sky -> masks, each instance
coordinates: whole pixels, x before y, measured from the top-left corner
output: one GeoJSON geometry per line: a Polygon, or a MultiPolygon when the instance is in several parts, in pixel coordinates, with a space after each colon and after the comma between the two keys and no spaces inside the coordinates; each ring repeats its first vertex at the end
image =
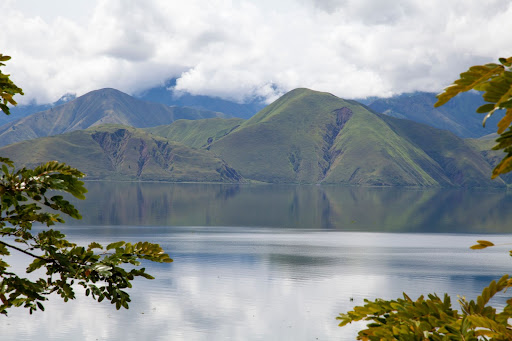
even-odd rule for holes
{"type": "Polygon", "coordinates": [[[34,102],[40,104],[54,102],[68,92],[79,96],[96,89],[112,87],[133,95],[164,84],[166,80],[177,78],[174,93],[215,96],[240,102],[261,98],[269,103],[288,91],[300,87],[329,92],[343,98],[387,97],[405,92],[421,91],[440,92],[471,65],[497,61],[498,57],[512,57],[512,2],[507,0],[345,0],[131,0],[1,0],[0,4],[1,20],[0,53],[11,56],[2,72],[11,74],[11,79],[24,90],[25,96],[16,98],[22,104],[34,102]]]}

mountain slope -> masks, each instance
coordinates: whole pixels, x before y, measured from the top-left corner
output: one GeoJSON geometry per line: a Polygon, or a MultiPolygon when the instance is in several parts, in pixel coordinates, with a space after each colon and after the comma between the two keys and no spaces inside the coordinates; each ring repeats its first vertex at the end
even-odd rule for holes
{"type": "Polygon", "coordinates": [[[368,107],[377,112],[382,113],[393,117],[406,119],[421,123],[427,124],[436,128],[449,130],[460,137],[480,137],[496,131],[496,125],[499,120],[499,112],[492,116],[488,121],[485,128],[482,127],[482,122],[483,116],[475,113],[476,109],[485,103],[480,94],[471,92],[460,94],[441,107],[435,108],[434,105],[437,101],[436,94],[423,92],[416,92],[396,96],[389,98],[379,98],[375,99],[368,104],[368,107]]]}
{"type": "MultiPolygon", "coordinates": [[[[475,139],[466,139],[465,142],[472,147],[476,151],[481,154],[483,158],[487,161],[492,168],[496,167],[507,154],[502,150],[493,150],[491,149],[497,145],[496,140],[499,136],[498,134],[494,133],[475,139]]],[[[508,184],[512,184],[512,173],[507,173],[505,174],[501,174],[500,177],[504,182],[508,184]]]]}
{"type": "Polygon", "coordinates": [[[208,147],[211,143],[228,134],[233,130],[242,124],[245,120],[238,118],[227,119],[217,118],[210,119],[190,120],[178,120],[169,125],[164,125],[144,129],[148,132],[155,135],[170,139],[193,148],[203,148],[208,147]]]}
{"type": "Polygon", "coordinates": [[[77,97],[73,94],[68,94],[70,93],[64,95],[58,100],[56,102],[43,104],[38,104],[34,103],[18,105],[10,108],[11,115],[0,115],[0,126],[38,112],[44,111],[56,106],[61,105],[72,100],[77,97]]]}
{"type": "Polygon", "coordinates": [[[147,127],[168,124],[178,119],[194,119],[218,117],[225,117],[224,114],[200,109],[180,107],[170,107],[160,104],[145,102],[134,98],[115,89],[101,89],[89,93],[64,104],[23,118],[0,127],[0,146],[34,138],[60,134],[76,130],[85,129],[96,125],[108,123],[128,125],[135,127],[147,127]]]}
{"type": "Polygon", "coordinates": [[[490,178],[492,171],[492,167],[483,156],[474,147],[465,140],[458,138],[452,133],[446,130],[436,129],[414,122],[402,119],[397,119],[384,115],[379,116],[398,134],[420,148],[438,164],[439,164],[452,183],[462,187],[477,187],[482,184],[482,179],[488,181],[490,185],[495,184],[490,178]]]}
{"type": "MultiPolygon", "coordinates": [[[[304,89],[295,89],[277,100],[227,135],[212,143],[209,149],[235,168],[246,178],[267,182],[280,183],[325,183],[371,185],[442,186],[498,187],[504,185],[501,180],[493,182],[489,179],[489,165],[481,156],[452,134],[444,136],[445,145],[439,145],[441,155],[454,144],[460,145],[459,152],[470,158],[472,162],[446,163],[449,156],[439,157],[431,151],[425,151],[426,145],[415,140],[396,127],[396,119],[371,112],[357,102],[343,100],[330,94],[304,89]]],[[[416,128],[426,142],[428,134],[434,139],[440,130],[417,124],[416,128]]]]}
{"type": "Polygon", "coordinates": [[[86,173],[88,179],[145,180],[212,182],[238,182],[242,180],[239,174],[228,166],[223,160],[215,157],[206,151],[193,149],[160,137],[153,136],[139,129],[117,125],[102,125],[85,130],[81,130],[55,136],[25,141],[0,148],[0,156],[12,158],[20,166],[33,166],[49,160],[57,160],[75,167],[86,173]]]}

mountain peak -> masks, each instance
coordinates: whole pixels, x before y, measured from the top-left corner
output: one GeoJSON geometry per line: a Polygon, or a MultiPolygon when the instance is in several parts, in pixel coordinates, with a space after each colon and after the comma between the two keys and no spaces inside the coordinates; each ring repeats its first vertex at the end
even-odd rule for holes
{"type": "Polygon", "coordinates": [[[298,88],[288,92],[277,100],[263,109],[246,122],[245,125],[250,125],[283,116],[294,115],[301,112],[310,113],[307,115],[314,115],[318,112],[323,111],[323,108],[339,109],[347,105],[349,103],[344,100],[335,96],[330,93],[317,91],[306,88],[298,88]]]}
{"type": "Polygon", "coordinates": [[[86,129],[95,125],[108,123],[128,125],[139,128],[169,124],[178,119],[194,119],[220,117],[225,117],[224,114],[207,110],[183,107],[169,107],[163,104],[146,102],[133,97],[116,89],[110,88],[106,88],[92,91],[71,101],[44,111],[36,113],[16,121],[8,123],[0,127],[0,146],[34,138],[54,135],[81,129],[86,129]]]}
{"type": "Polygon", "coordinates": [[[99,89],[91,91],[78,98],[87,98],[91,96],[112,96],[117,97],[119,96],[124,97],[128,97],[132,99],[137,100],[136,99],[129,95],[119,90],[112,88],[101,88],[103,89],[99,89]]]}
{"type": "Polygon", "coordinates": [[[279,99],[277,100],[296,97],[317,95],[320,96],[326,95],[331,96],[337,98],[339,98],[330,93],[314,90],[307,88],[297,88],[290,91],[283,96],[279,99]]]}

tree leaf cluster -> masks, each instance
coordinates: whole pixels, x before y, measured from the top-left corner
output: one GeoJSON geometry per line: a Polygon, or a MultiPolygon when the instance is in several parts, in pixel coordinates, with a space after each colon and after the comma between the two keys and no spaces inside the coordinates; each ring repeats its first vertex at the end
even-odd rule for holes
{"type": "Polygon", "coordinates": [[[10,160],[3,158],[0,173],[1,212],[0,223],[0,313],[6,314],[8,308],[22,306],[32,311],[39,309],[44,310],[43,302],[51,294],[55,292],[66,301],[75,298],[75,284],[85,288],[85,294],[100,302],[107,298],[118,310],[122,307],[127,308],[130,301],[129,294],[124,290],[132,287],[131,281],[136,277],[153,278],[142,268],[136,268],[141,264],[140,259],[163,263],[173,262],[171,258],[165,253],[159,245],[147,242],[127,243],[123,241],[109,244],[105,247],[93,241],[87,248],[68,241],[62,233],[53,229],[45,229],[38,233],[32,233],[32,227],[35,222],[49,226],[64,222],[60,214],[64,213],[76,219],[82,218],[79,213],[62,195],[54,195],[55,191],[67,192],[83,200],[86,190],[79,178],[85,176],[81,172],[64,164],[52,161],[32,169],[23,168],[16,171],[10,160]],[[25,271],[30,273],[42,268],[46,275],[33,281],[9,270],[9,265],[2,258],[10,255],[11,251],[17,251],[34,258],[25,271]],[[129,271],[123,268],[124,263],[133,266],[129,271]]]}
{"type": "Polygon", "coordinates": [[[365,300],[364,306],[356,306],[353,310],[338,316],[339,326],[344,326],[355,321],[370,321],[366,329],[359,331],[357,340],[431,340],[435,341],[448,340],[465,340],[469,341],[484,340],[512,340],[512,332],[507,320],[512,318],[512,299],[508,300],[505,309],[499,313],[492,306],[488,305],[490,299],[498,293],[505,290],[512,285],[512,280],[508,275],[504,275],[498,282],[492,281],[489,286],[484,289],[476,301],[468,301],[464,298],[459,298],[460,311],[452,308],[451,299],[446,293],[442,299],[435,294],[429,294],[427,299],[423,295],[414,301],[405,294],[403,299],[392,300],[388,301],[380,299],[373,301],[365,300]]]}
{"type": "Polygon", "coordinates": [[[434,107],[441,106],[460,93],[472,90],[481,91],[483,99],[488,103],[483,105],[476,109],[477,113],[487,114],[482,121],[484,126],[487,119],[497,111],[501,109],[505,111],[504,117],[498,122],[497,133],[501,135],[496,141],[498,144],[492,149],[497,150],[503,150],[507,154],[495,168],[492,174],[492,178],[508,172],[512,170],[512,128],[510,128],[512,121],[512,57],[507,58],[499,58],[499,63],[491,63],[483,65],[472,66],[466,71],[460,74],[460,78],[447,88],[442,93],[437,96],[438,100],[434,107]]]}
{"type": "MultiPolygon", "coordinates": [[[[7,104],[15,105],[18,103],[12,97],[17,94],[23,95],[22,89],[15,85],[10,79],[10,75],[4,74],[0,71],[0,108],[5,114],[9,115],[10,113],[9,106],[8,108],[7,104]]],[[[0,54],[0,67],[6,65],[2,63],[11,59],[11,57],[0,54]]]]}
{"type": "MultiPolygon", "coordinates": [[[[75,291],[78,285],[85,289],[85,294],[100,302],[106,299],[115,305],[117,309],[129,307],[130,297],[126,290],[132,287],[132,281],[137,277],[153,279],[140,265],[142,260],[164,263],[173,262],[159,245],[147,242],[127,243],[123,241],[112,243],[104,247],[96,242],[91,242],[87,248],[67,240],[64,234],[49,227],[59,223],[64,223],[61,213],[76,219],[82,218],[79,212],[62,194],[69,194],[79,199],[85,199],[86,188],[81,180],[85,175],[80,171],[61,162],[49,161],[32,169],[26,168],[16,169],[12,160],[0,156],[0,314],[6,314],[11,307],[23,307],[29,309],[30,314],[36,310],[44,310],[43,302],[53,293],[60,295],[65,302],[75,298],[75,291]],[[26,273],[18,273],[11,270],[7,260],[13,251],[29,257],[33,260],[26,269],[26,273]],[[35,223],[44,227],[39,233],[32,232],[32,228],[35,223]],[[40,276],[36,279],[28,278],[27,273],[40,276]],[[122,266],[129,266],[129,270],[122,266]]],[[[17,105],[12,96],[17,93],[23,94],[22,90],[13,84],[9,77],[0,72],[0,95],[2,102],[0,108],[9,115],[9,109],[6,104],[17,105]]],[[[0,62],[8,60],[11,57],[0,55],[0,62]]]]}

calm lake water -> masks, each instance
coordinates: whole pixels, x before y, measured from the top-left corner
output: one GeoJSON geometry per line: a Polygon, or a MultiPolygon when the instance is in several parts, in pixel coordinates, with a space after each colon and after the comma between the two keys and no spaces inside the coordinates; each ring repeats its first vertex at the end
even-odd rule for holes
{"type": "MultiPolygon", "coordinates": [[[[104,302],[100,304],[81,296],[73,302],[62,303],[59,297],[51,297],[44,311],[30,316],[23,309],[11,310],[8,318],[0,317],[0,340],[341,340],[354,340],[359,326],[338,327],[335,317],[368,299],[400,297],[404,290],[412,297],[432,292],[463,295],[472,299],[491,281],[508,272],[512,261],[508,255],[509,245],[481,251],[468,250],[476,240],[483,238],[499,243],[510,243],[512,193],[379,188],[348,188],[316,186],[218,185],[143,183],[111,183],[89,182],[88,200],[76,203],[84,216],[83,220],[66,224],[62,229],[71,240],[84,245],[93,240],[105,243],[119,240],[132,241],[146,240],[160,243],[176,262],[169,264],[144,264],[155,280],[137,280],[131,293],[132,301],[129,310],[117,310],[104,302]]],[[[24,266],[25,259],[18,257],[12,260],[16,267],[24,266]]],[[[495,298],[495,304],[502,305],[506,297],[495,298]]]]}

